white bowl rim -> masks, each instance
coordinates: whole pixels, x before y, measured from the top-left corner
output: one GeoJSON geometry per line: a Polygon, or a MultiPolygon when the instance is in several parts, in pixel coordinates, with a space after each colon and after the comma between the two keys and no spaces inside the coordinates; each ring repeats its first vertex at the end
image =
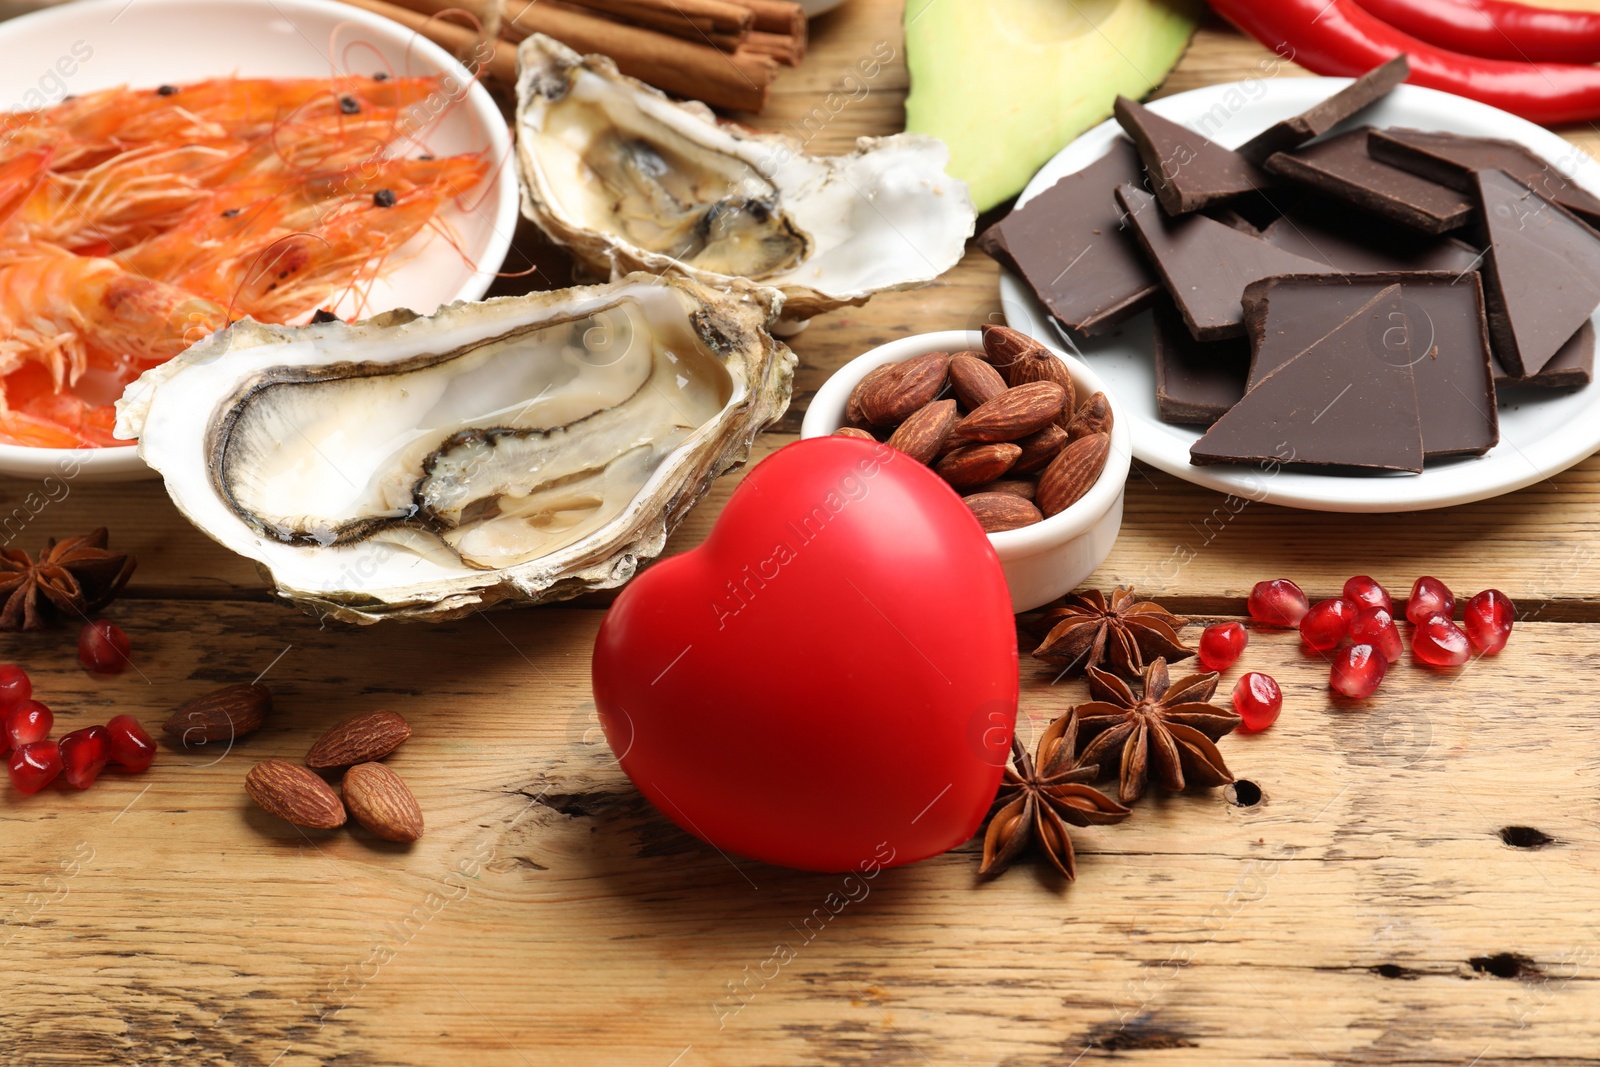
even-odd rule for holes
{"type": "MultiPolygon", "coordinates": [[[[1001,560],[1026,558],[1039,554],[1087,533],[1107,512],[1124,491],[1132,460],[1130,431],[1115,398],[1098,375],[1083,362],[1045,342],[1052,353],[1067,365],[1075,382],[1106,395],[1113,417],[1110,451],[1105,468],[1094,486],[1080,499],[1061,512],[1029,526],[987,535],[1001,560]]],[[[868,372],[888,363],[900,362],[931,352],[981,351],[983,334],[976,330],[947,330],[910,335],[875,347],[845,363],[818,389],[802,421],[801,439],[827,436],[837,430],[850,392],[868,372]]]]}
{"type": "MultiPolygon", "coordinates": [[[[495,280],[495,275],[508,252],[520,211],[518,181],[510,131],[488,91],[478,82],[472,83],[464,100],[490,134],[489,151],[502,161],[496,182],[493,235],[485,248],[482,267],[442,304],[480,300],[495,280]]],[[[136,441],[121,445],[79,449],[33,447],[0,443],[0,477],[44,477],[60,474],[64,468],[73,468],[73,474],[61,475],[69,480],[83,475],[114,480],[158,477],[139,457],[136,441]]],[[[454,77],[471,80],[470,72],[446,50],[402,24],[365,9],[332,0],[233,0],[234,5],[254,4],[281,18],[299,12],[324,15],[358,25],[403,41],[418,60],[454,77]]],[[[79,0],[44,8],[4,21],[0,34],[56,21],[73,23],[107,11],[120,14],[130,0],[79,0]]],[[[142,9],[193,4],[191,0],[136,0],[142,9]]]]}

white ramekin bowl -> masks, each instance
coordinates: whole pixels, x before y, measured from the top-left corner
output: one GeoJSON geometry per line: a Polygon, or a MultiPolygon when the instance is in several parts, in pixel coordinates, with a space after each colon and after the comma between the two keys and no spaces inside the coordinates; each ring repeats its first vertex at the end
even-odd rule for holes
{"type": "MultiPolygon", "coordinates": [[[[1006,575],[1015,611],[1026,611],[1048,603],[1073,590],[1099,566],[1108,555],[1120,529],[1125,487],[1131,460],[1130,432],[1117,400],[1089,367],[1054,348],[1050,349],[1067,365],[1079,397],[1105,392],[1113,415],[1110,452],[1103,475],[1084,497],[1065,510],[1029,527],[989,535],[1006,575]]],[[[846,404],[853,389],[870,371],[889,363],[900,362],[931,352],[981,351],[982,335],[977,331],[954,330],[915,335],[879,346],[852,360],[830,377],[818,391],[803,420],[801,438],[829,436],[843,424],[846,404]]]]}

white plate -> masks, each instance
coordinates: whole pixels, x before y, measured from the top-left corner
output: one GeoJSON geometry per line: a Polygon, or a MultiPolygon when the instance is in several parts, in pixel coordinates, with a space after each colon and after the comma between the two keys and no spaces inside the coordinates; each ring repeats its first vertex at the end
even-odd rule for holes
{"type": "MultiPolygon", "coordinates": [[[[1019,278],[1003,270],[999,289],[1006,323],[1045,342],[1064,343],[1106,379],[1132,420],[1134,457],[1185,480],[1240,497],[1315,510],[1350,512],[1394,512],[1444,507],[1497,496],[1545,479],[1600,450],[1600,382],[1567,394],[1520,390],[1500,405],[1500,443],[1484,456],[1431,462],[1421,475],[1340,476],[1238,466],[1192,466],[1188,452],[1201,430],[1162,422],[1157,416],[1150,314],[1140,315],[1112,333],[1077,344],[1058,327],[1019,278]]],[[[1498,109],[1436,90],[1404,85],[1350,125],[1403,126],[1514,140],[1536,151],[1589,191],[1600,194],[1600,166],[1562,137],[1498,109]]],[[[1196,129],[1225,146],[1236,146],[1275,122],[1301,112],[1350,82],[1344,78],[1296,78],[1213,85],[1150,103],[1155,112],[1196,129]]],[[[1122,131],[1110,120],[1080,136],[1042,168],[1019,197],[1019,204],[1101,157],[1122,131]]]]}
{"type": "MultiPolygon", "coordinates": [[[[54,104],[66,95],[124,85],[140,88],[236,74],[247,77],[327,77],[333,73],[369,74],[386,69],[397,75],[449,75],[465,86],[471,77],[448,53],[399,24],[357,8],[325,0],[81,0],[0,24],[0,111],[54,104]]],[[[514,161],[508,127],[487,91],[475,84],[452,101],[442,98],[439,118],[419,133],[416,149],[442,155],[485,150],[498,165],[486,182],[461,199],[470,211],[449,204],[438,216],[456,232],[462,252],[426,230],[396,257],[403,260],[376,283],[362,311],[369,314],[404,306],[426,314],[451,301],[480,299],[487,290],[508,251],[518,212],[514,161]]],[[[81,482],[154,477],[130,447],[70,451],[0,445],[0,473],[38,478],[51,475],[81,482]]],[[[338,308],[342,315],[356,312],[354,304],[338,308]]]]}

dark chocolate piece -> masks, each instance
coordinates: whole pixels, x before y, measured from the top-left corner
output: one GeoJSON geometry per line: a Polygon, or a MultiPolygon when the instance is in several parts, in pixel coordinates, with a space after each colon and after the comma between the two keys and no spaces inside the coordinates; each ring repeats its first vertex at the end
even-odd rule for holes
{"type": "Polygon", "coordinates": [[[1564,209],[1546,200],[1501,171],[1483,171],[1477,177],[1489,252],[1482,271],[1495,355],[1506,372],[1517,377],[1536,376],[1600,305],[1600,236],[1564,209]]]}
{"type": "Polygon", "coordinates": [[[1350,84],[1306,111],[1271,126],[1238,148],[1239,155],[1260,164],[1276,152],[1293,150],[1320,136],[1380,100],[1405,80],[1410,70],[1407,57],[1403,54],[1363,74],[1350,84]]]}
{"type": "MultiPolygon", "coordinates": [[[[1244,294],[1245,320],[1251,340],[1252,360],[1248,383],[1252,388],[1307,347],[1307,341],[1324,335],[1393,284],[1399,284],[1404,314],[1387,328],[1408,332],[1425,457],[1483,454],[1498,442],[1498,423],[1481,284],[1475,272],[1385,273],[1268,278],[1249,287],[1244,294]]],[[[1374,350],[1381,356],[1386,349],[1377,345],[1374,350]]]]}
{"type": "Polygon", "coordinates": [[[1190,448],[1192,464],[1277,462],[1328,468],[1393,470],[1421,473],[1423,461],[1422,437],[1407,330],[1392,330],[1392,324],[1405,316],[1399,285],[1390,285],[1321,337],[1310,338],[1301,352],[1258,383],[1190,448]]]}
{"type": "Polygon", "coordinates": [[[1494,379],[1497,389],[1512,387],[1528,387],[1542,389],[1568,389],[1586,386],[1592,381],[1596,341],[1596,333],[1592,321],[1586,322],[1578,331],[1537,374],[1527,377],[1508,376],[1497,360],[1493,362],[1494,379]]]}
{"type": "Polygon", "coordinates": [[[1442,234],[1470,221],[1475,206],[1467,197],[1458,192],[1371,157],[1367,151],[1367,130],[1361,127],[1288,153],[1275,153],[1264,164],[1269,171],[1380,216],[1431,234],[1442,234]]]}
{"type": "Polygon", "coordinates": [[[1174,306],[1168,300],[1160,300],[1154,311],[1154,347],[1158,417],[1172,424],[1210,426],[1243,397],[1250,363],[1250,346],[1242,337],[1212,342],[1198,342],[1190,335],[1174,306]]]}
{"type": "Polygon", "coordinates": [[[1333,267],[1295,255],[1200,214],[1175,219],[1165,216],[1152,195],[1129,184],[1118,189],[1117,198],[1131,218],[1133,229],[1181,312],[1188,329],[1197,340],[1211,341],[1244,335],[1240,299],[1247,284],[1277,274],[1334,273],[1333,267]]]}
{"type": "Polygon", "coordinates": [[[1600,199],[1578,186],[1545,159],[1518,142],[1472,137],[1446,132],[1395,128],[1369,130],[1368,151],[1373,157],[1469,195],[1476,192],[1474,177],[1478,171],[1499,169],[1592,224],[1600,225],[1600,199]]]}
{"type": "Polygon", "coordinates": [[[1271,187],[1271,178],[1257,166],[1236,153],[1126,97],[1118,96],[1114,105],[1114,116],[1125,132],[1132,138],[1154,191],[1167,213],[1176,216],[1192,213],[1220,201],[1271,187]]]}
{"type": "Polygon", "coordinates": [[[1160,291],[1159,279],[1124,226],[1114,192],[1121,184],[1143,182],[1143,172],[1133,144],[1119,137],[1105,156],[1076,173],[1066,176],[986,230],[977,245],[1021,276],[1048,311],[1065,325],[1090,335],[1109,328],[1145,309],[1160,291]]]}
{"type": "Polygon", "coordinates": [[[1360,212],[1330,208],[1301,208],[1273,222],[1260,234],[1264,240],[1288,251],[1350,272],[1365,273],[1392,271],[1472,271],[1482,264],[1483,254],[1456,238],[1428,236],[1393,227],[1360,212]]]}

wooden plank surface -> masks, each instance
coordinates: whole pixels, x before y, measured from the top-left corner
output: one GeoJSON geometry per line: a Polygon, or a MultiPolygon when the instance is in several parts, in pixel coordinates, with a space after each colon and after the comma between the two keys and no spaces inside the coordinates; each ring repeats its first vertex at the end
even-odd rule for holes
{"type": "MultiPolygon", "coordinates": [[[[1222,497],[1136,466],[1123,534],[1096,582],[1132,582],[1193,613],[1235,613],[1253,580],[1282,572],[1325,594],[1358,570],[1397,584],[1428,570],[1465,592],[1496,584],[1531,613],[1504,654],[1453,673],[1398,667],[1369,706],[1333,708],[1323,663],[1288,634],[1257,630],[1245,665],[1274,673],[1287,693],[1284,719],[1268,733],[1222,741],[1230,766],[1265,796],[1246,808],[1222,791],[1145,801],[1125,825],[1079,832],[1080,881],[1065,888],[1027,864],[980,886],[976,844],[857,884],[724,858],[673,827],[633,791],[599,736],[587,673],[600,604],[495,614],[444,625],[334,629],[273,603],[253,570],[188,528],[156,484],[69,485],[46,502],[35,484],[0,482],[0,522],[22,507],[14,545],[104,524],[143,561],[129,597],[109,612],[132,636],[138,670],[110,680],[85,676],[62,633],[0,637],[0,658],[26,663],[66,729],[129,711],[154,724],[186,697],[266,672],[280,709],[266,729],[229,749],[194,756],[166,750],[144,777],[108,776],[90,792],[0,796],[0,1064],[524,1064],[991,1064],[1596,1063],[1600,1058],[1596,723],[1586,684],[1600,618],[1600,463],[1594,461],[1502,500],[1423,515],[1339,517],[1252,504],[1221,519],[1222,497]],[[333,719],[380,706],[403,712],[417,734],[390,762],[418,792],[429,830],[411,849],[356,833],[302,833],[255,810],[241,790],[243,772],[260,757],[297,758],[333,719]],[[1501,831],[1520,825],[1552,839],[1537,849],[1508,844],[1501,831]]],[[[794,410],[757,448],[760,456],[793,439],[805,402],[832,370],[863,349],[905,333],[986,322],[997,312],[994,265],[976,251],[935,285],[820,318],[792,342],[802,361],[794,410]]],[[[811,140],[825,153],[900,125],[905,84],[896,4],[856,0],[816,23],[811,59],[779,80],[768,125],[800,122],[856,56],[888,41],[898,61],[811,140]]],[[[1242,76],[1266,54],[1219,25],[1207,24],[1163,93],[1242,76]]],[[[1084,694],[1024,660],[1024,737],[1084,694]]],[[[726,479],[673,539],[678,551],[701,540],[735,480],[726,479]]],[[[554,285],[560,260],[530,247],[554,285]]]]}

